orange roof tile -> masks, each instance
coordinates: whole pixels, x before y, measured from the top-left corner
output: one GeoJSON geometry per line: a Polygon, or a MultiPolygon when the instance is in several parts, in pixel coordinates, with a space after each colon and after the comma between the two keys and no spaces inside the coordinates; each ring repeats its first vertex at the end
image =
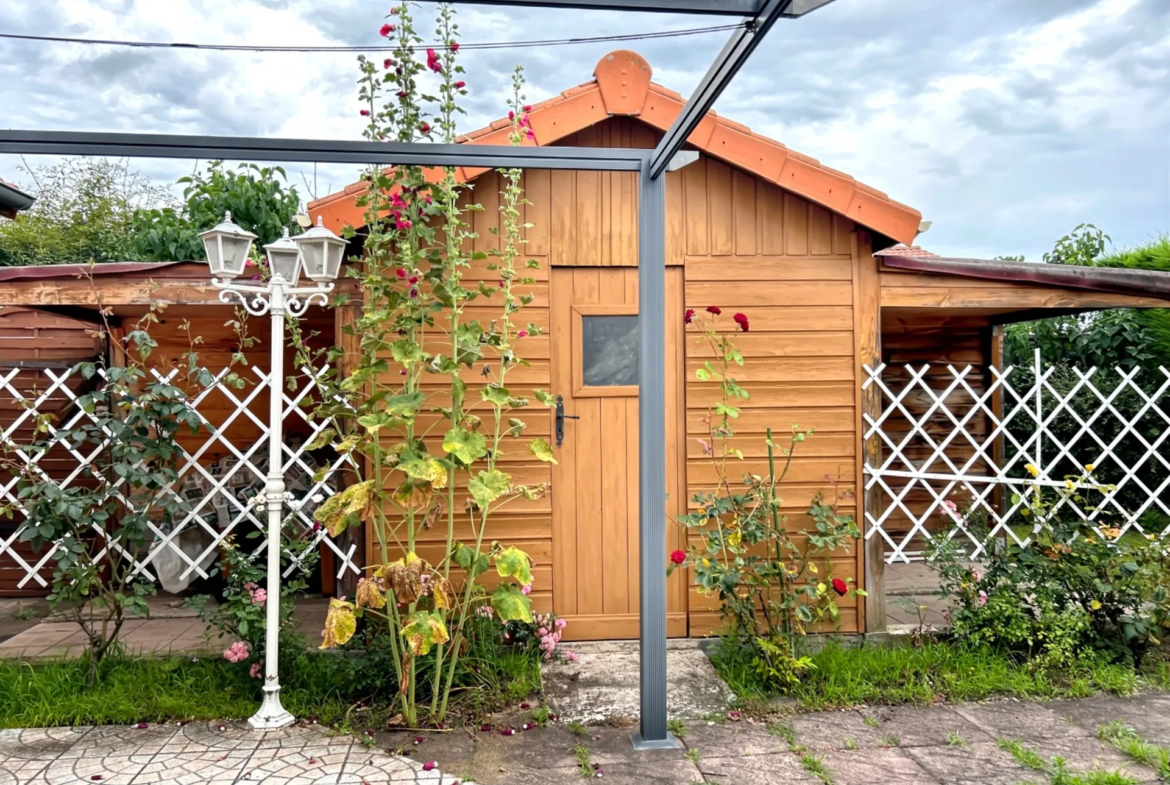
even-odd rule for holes
{"type": "MultiPolygon", "coordinates": [[[[886,194],[764,136],[752,132],[750,128],[721,117],[711,111],[687,140],[689,144],[708,154],[850,218],[860,224],[905,244],[913,241],[918,233],[922,214],[889,198],[886,194]]],[[[612,116],[630,116],[665,132],[686,103],[684,97],[651,81],[652,69],[643,56],[628,50],[618,50],[603,57],[594,70],[594,79],[534,105],[529,116],[537,145],[549,145],[612,116]]],[[[359,225],[363,211],[354,205],[355,195],[365,189],[360,182],[341,191],[309,203],[310,217],[323,216],[327,225],[337,229],[346,224],[359,225]]],[[[497,120],[488,127],[461,136],[458,142],[476,144],[507,144],[507,120],[497,120]]],[[[485,168],[459,168],[458,178],[466,182],[484,172],[485,168]]]]}
{"type": "Polygon", "coordinates": [[[891,247],[875,252],[873,256],[880,256],[922,258],[941,258],[938,254],[934,253],[915,245],[908,245],[899,243],[891,247]]]}

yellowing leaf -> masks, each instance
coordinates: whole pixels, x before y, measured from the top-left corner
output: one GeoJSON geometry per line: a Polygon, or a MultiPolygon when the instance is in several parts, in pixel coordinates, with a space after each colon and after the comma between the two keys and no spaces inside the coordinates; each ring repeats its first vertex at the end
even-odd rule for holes
{"type": "Polygon", "coordinates": [[[413,552],[409,552],[403,559],[384,565],[375,572],[375,578],[382,578],[399,603],[408,604],[418,599],[422,594],[422,574],[428,570],[426,563],[413,552]]]}
{"type": "Polygon", "coordinates": [[[491,596],[492,607],[501,621],[523,621],[527,623],[532,623],[531,601],[529,597],[525,595],[513,584],[508,583],[499,585],[491,596]]]}
{"type": "Polygon", "coordinates": [[[480,433],[459,428],[452,428],[445,434],[442,446],[444,451],[452,455],[464,465],[469,465],[486,454],[487,450],[485,437],[480,433]]]}
{"type": "Polygon", "coordinates": [[[396,468],[402,471],[412,478],[430,483],[434,489],[440,489],[446,487],[448,479],[447,469],[436,459],[430,456],[424,456],[400,462],[396,468]]]}
{"type": "Polygon", "coordinates": [[[350,486],[341,492],[329,498],[314,511],[314,519],[323,525],[331,536],[338,536],[349,524],[351,516],[365,516],[372,502],[374,481],[368,480],[350,486]]]}
{"type": "Polygon", "coordinates": [[[432,577],[431,586],[431,595],[436,609],[444,609],[452,607],[454,594],[454,590],[449,580],[441,576],[437,575],[432,577]]]}
{"type": "Polygon", "coordinates": [[[523,551],[513,546],[505,549],[495,557],[495,564],[497,572],[502,578],[513,577],[522,585],[529,585],[533,581],[530,565],[530,557],[523,551]]]}
{"type": "Polygon", "coordinates": [[[558,463],[554,456],[552,447],[547,441],[541,438],[535,438],[529,444],[529,449],[534,456],[541,461],[556,464],[558,463]]]}
{"type": "Polygon", "coordinates": [[[369,607],[375,609],[380,609],[385,607],[386,603],[386,599],[376,581],[367,579],[359,580],[356,591],[355,601],[357,607],[369,607]]]}
{"type": "Polygon", "coordinates": [[[331,599],[325,622],[323,641],[319,648],[323,650],[344,644],[352,637],[356,630],[355,606],[351,603],[337,599],[331,599]]]}
{"type": "Polygon", "coordinates": [[[411,509],[420,510],[427,507],[432,497],[433,487],[430,483],[412,480],[408,480],[396,488],[393,495],[394,500],[405,509],[411,509]]]}
{"type": "Polygon", "coordinates": [[[434,612],[418,611],[406,617],[401,632],[402,636],[406,638],[411,652],[416,656],[425,656],[434,645],[447,642],[450,638],[447,629],[441,617],[434,612]]]}
{"type": "Polygon", "coordinates": [[[492,502],[498,499],[508,490],[511,479],[509,475],[496,469],[489,471],[482,471],[468,482],[468,490],[480,509],[484,509],[492,502]]]}

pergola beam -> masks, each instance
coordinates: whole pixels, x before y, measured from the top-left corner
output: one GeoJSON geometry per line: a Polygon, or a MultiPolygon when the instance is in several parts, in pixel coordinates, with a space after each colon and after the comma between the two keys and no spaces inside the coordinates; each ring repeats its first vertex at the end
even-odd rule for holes
{"type": "Polygon", "coordinates": [[[387,143],[360,141],[321,140],[50,131],[0,130],[0,153],[35,155],[77,155],[185,159],[212,159],[285,162],[402,165],[430,167],[461,166],[474,167],[609,171],[639,171],[648,151],[640,149],[513,146],[458,144],[387,143]]]}
{"type": "Polygon", "coordinates": [[[457,3],[510,6],[570,8],[584,10],[607,10],[744,17],[756,15],[766,0],[456,0],[457,3]]]}
{"type": "Polygon", "coordinates": [[[656,179],[664,173],[676,153],[680,151],[687,140],[710,110],[719,96],[777,20],[799,2],[802,8],[816,2],[816,0],[765,0],[759,12],[749,19],[745,27],[736,30],[708,70],[699,85],[651,155],[650,176],[656,179]]]}

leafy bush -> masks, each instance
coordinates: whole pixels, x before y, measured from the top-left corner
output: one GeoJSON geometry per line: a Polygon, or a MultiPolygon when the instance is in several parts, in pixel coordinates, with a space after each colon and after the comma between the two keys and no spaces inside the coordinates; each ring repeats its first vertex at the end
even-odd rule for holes
{"type": "Polygon", "coordinates": [[[1140,664],[1148,648],[1160,644],[1170,627],[1170,549],[1155,537],[1122,536],[1119,528],[1110,524],[1109,512],[1094,506],[1093,501],[1112,489],[1095,480],[1091,466],[1065,478],[1065,485],[1050,489],[1036,481],[1014,502],[1033,524],[1029,545],[991,540],[983,568],[965,559],[957,544],[962,538],[935,538],[929,561],[940,577],[940,588],[953,599],[951,619],[956,638],[997,646],[1029,656],[1044,666],[1069,666],[1087,657],[1125,659],[1140,664]],[[1071,502],[1098,518],[1086,521],[1068,511],[1071,502]]]}
{"type": "MultiPolygon", "coordinates": [[[[753,649],[757,673],[779,690],[792,684],[808,666],[807,660],[798,656],[795,638],[822,623],[840,624],[838,598],[866,593],[852,587],[852,579],[833,577],[831,554],[849,551],[850,543],[861,535],[852,517],[839,513],[838,504],[853,495],[847,490],[826,503],[823,493],[817,493],[806,514],[812,524],[795,539],[788,529],[780,489],[797,446],[813,432],[794,428],[788,446],[778,448],[783,462],[777,470],[776,448],[770,428],[767,432],[767,475],[743,473],[738,483],[732,476],[737,461],[743,461],[743,452],[732,446],[733,425],[739,414],[737,402],[750,396],[731,375],[732,365],[744,364],[730,334],[719,331],[717,320],[722,310],[713,305],[705,318],[688,309],[684,321],[697,331],[716,357],[695,372],[699,380],[718,382],[722,396],[708,414],[710,440],[700,440],[719,478],[717,491],[696,493],[691,501],[696,511],[679,516],[678,523],[689,531],[687,550],[673,552],[668,572],[683,566],[689,568],[699,591],[719,598],[721,613],[729,625],[729,635],[753,649]]],[[[738,330],[747,332],[750,322],[745,313],[732,316],[738,330]]],[[[825,478],[835,488],[835,479],[825,478]]]]}

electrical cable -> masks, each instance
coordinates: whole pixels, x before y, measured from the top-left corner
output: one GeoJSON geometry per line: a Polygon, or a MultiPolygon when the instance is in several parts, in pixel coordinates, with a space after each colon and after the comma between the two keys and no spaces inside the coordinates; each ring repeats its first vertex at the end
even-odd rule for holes
{"type": "MultiPolygon", "coordinates": [[[[354,53],[395,51],[395,46],[270,46],[203,44],[132,41],[106,39],[92,39],[10,33],[0,33],[0,39],[53,43],[130,47],[135,48],[161,48],[200,51],[237,51],[275,53],[354,53]]],[[[459,50],[485,50],[575,45],[595,43],[664,39],[735,30],[744,27],[745,23],[737,23],[696,28],[651,32],[574,38],[470,43],[458,43],[459,50]]],[[[412,47],[411,51],[423,51],[427,49],[446,49],[445,45],[421,45],[412,47]]]]}

